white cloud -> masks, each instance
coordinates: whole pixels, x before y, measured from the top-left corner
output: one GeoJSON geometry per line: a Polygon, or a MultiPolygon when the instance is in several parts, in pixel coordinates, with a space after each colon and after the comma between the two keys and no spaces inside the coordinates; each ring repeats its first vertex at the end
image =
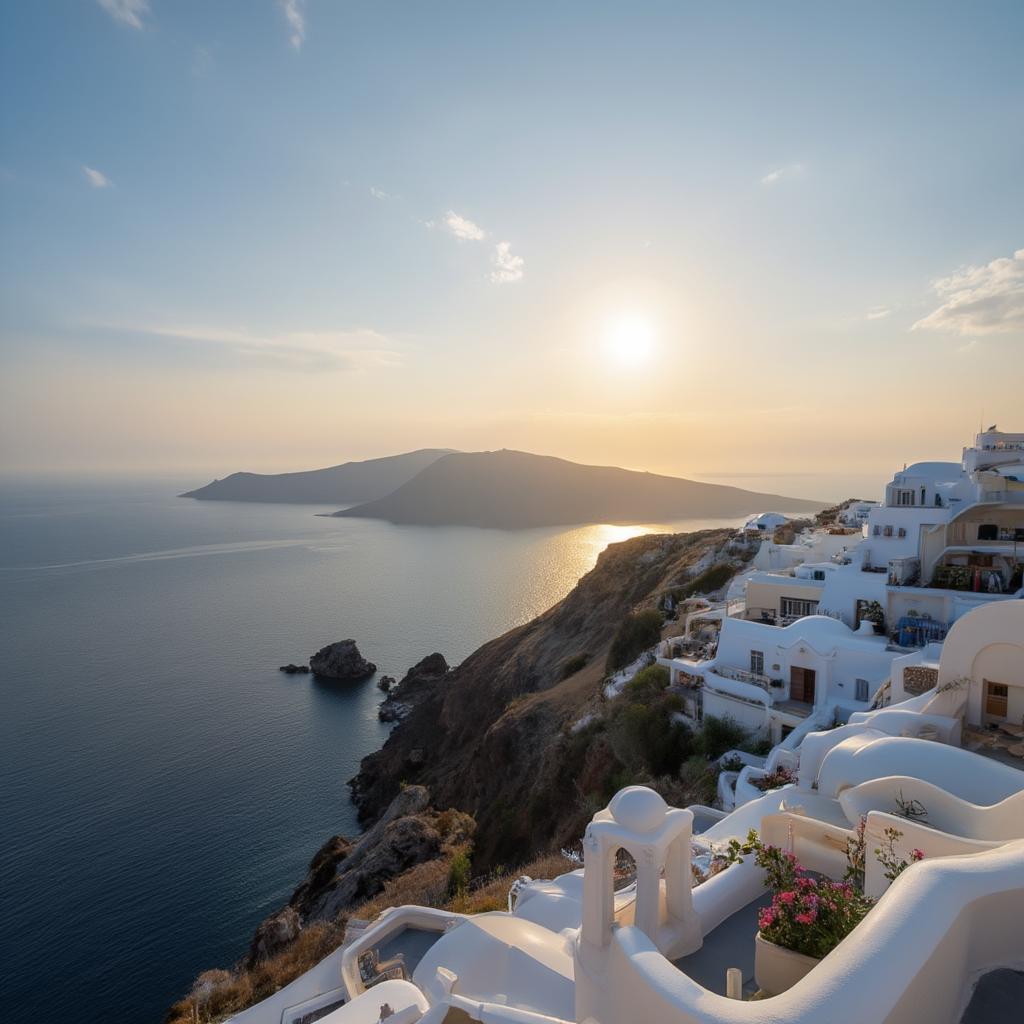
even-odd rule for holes
{"type": "Polygon", "coordinates": [[[404,354],[394,340],[372,329],[366,328],[332,331],[296,331],[264,334],[253,332],[244,327],[228,327],[181,324],[122,325],[108,325],[119,331],[139,333],[183,341],[218,345],[242,356],[261,358],[289,364],[301,368],[336,368],[356,371],[402,366],[404,354]]]}
{"type": "MultiPolygon", "coordinates": [[[[453,211],[449,210],[441,221],[441,226],[451,234],[462,240],[480,241],[486,237],[486,232],[476,224],[453,211]]],[[[434,226],[432,222],[427,222],[428,226],[434,226]]]]}
{"type": "Polygon", "coordinates": [[[983,266],[968,266],[934,282],[931,288],[942,301],[939,307],[913,325],[914,330],[924,329],[954,332],[964,335],[983,335],[1024,331],[1024,247],[1009,257],[1000,257],[983,266]]]}
{"type": "Polygon", "coordinates": [[[305,18],[303,10],[304,0],[277,0],[285,16],[290,30],[290,43],[296,50],[301,49],[305,36],[305,18]]]}
{"type": "Polygon", "coordinates": [[[790,179],[798,177],[802,175],[804,171],[804,165],[800,163],[794,163],[774,169],[760,179],[760,183],[765,186],[771,186],[776,184],[785,179],[790,179]]]}
{"type": "Polygon", "coordinates": [[[111,16],[114,20],[139,30],[143,28],[142,17],[149,13],[149,0],[97,0],[100,7],[111,16]]]}
{"type": "Polygon", "coordinates": [[[490,275],[490,281],[497,283],[510,283],[520,281],[523,277],[524,258],[512,254],[510,250],[510,242],[502,241],[496,245],[491,258],[493,269],[490,275]]]}
{"type": "Polygon", "coordinates": [[[371,196],[379,200],[387,200],[393,198],[391,194],[372,185],[369,190],[371,196]]]}
{"type": "Polygon", "coordinates": [[[878,320],[888,317],[891,313],[891,309],[880,306],[876,306],[869,310],[866,315],[866,319],[871,320],[878,320]]]}
{"type": "Polygon", "coordinates": [[[90,185],[95,188],[104,188],[111,187],[113,183],[107,176],[100,171],[86,165],[82,165],[82,171],[90,185]]]}

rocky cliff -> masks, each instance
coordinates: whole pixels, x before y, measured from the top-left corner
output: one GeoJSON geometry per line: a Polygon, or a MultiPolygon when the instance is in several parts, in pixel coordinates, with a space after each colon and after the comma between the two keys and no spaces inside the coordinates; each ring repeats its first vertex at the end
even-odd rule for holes
{"type": "Polygon", "coordinates": [[[359,773],[352,781],[353,795],[363,820],[371,823],[383,813],[404,781],[427,785],[437,806],[453,806],[472,815],[478,824],[474,847],[474,871],[520,862],[539,851],[577,838],[619,765],[600,744],[590,744],[579,723],[600,707],[607,650],[625,617],[639,608],[654,605],[665,593],[681,587],[720,555],[732,531],[717,530],[677,535],[648,535],[610,546],[566,598],[539,617],[486,644],[453,671],[418,685],[418,702],[380,750],[364,759],[359,773]]]}
{"type": "Polygon", "coordinates": [[[470,842],[476,825],[470,816],[455,811],[439,812],[431,807],[428,791],[422,785],[402,788],[375,825],[355,841],[339,836],[332,836],[313,857],[306,877],[294,892],[288,905],[263,921],[254,935],[247,962],[250,968],[274,955],[294,941],[302,929],[320,922],[335,922],[347,912],[380,893],[388,882],[415,866],[438,859],[470,842]]]}

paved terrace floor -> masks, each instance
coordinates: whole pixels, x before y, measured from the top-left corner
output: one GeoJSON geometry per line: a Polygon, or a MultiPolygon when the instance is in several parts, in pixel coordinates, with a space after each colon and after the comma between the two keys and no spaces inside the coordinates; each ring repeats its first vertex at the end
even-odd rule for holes
{"type": "Polygon", "coordinates": [[[762,897],[735,913],[706,936],[701,949],[674,962],[676,966],[703,987],[722,996],[726,995],[726,970],[731,967],[739,967],[743,976],[743,997],[748,998],[758,990],[754,977],[755,935],[758,929],[757,918],[759,910],[771,903],[771,894],[766,892],[762,897]]]}
{"type": "Polygon", "coordinates": [[[1018,1024],[1024,1016],[1024,972],[1007,969],[998,969],[985,974],[979,982],[961,1020],[961,1024],[1018,1024]]]}

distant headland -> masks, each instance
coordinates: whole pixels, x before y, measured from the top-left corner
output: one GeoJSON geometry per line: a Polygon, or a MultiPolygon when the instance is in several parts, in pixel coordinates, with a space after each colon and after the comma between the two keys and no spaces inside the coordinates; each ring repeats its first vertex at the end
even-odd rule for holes
{"type": "Polygon", "coordinates": [[[510,529],[603,522],[610,523],[666,522],[686,518],[732,518],[777,507],[791,513],[819,511],[826,503],[608,466],[583,465],[554,457],[509,450],[467,453],[443,449],[426,449],[415,452],[305,472],[270,475],[237,473],[181,496],[202,499],[238,501],[348,504],[352,506],[333,513],[337,517],[381,519],[399,524],[452,525],[510,529]]]}
{"type": "Polygon", "coordinates": [[[371,501],[389,494],[441,457],[451,453],[452,449],[423,449],[407,453],[363,461],[355,461],[317,470],[276,474],[237,472],[179,496],[207,500],[337,505],[371,501]]]}
{"type": "Polygon", "coordinates": [[[610,523],[663,522],[685,518],[727,518],[778,507],[792,513],[820,511],[826,503],[612,467],[583,465],[558,458],[508,450],[491,452],[453,453],[441,457],[387,496],[336,512],[334,516],[382,519],[402,524],[471,526],[510,529],[603,522],[610,523]]]}

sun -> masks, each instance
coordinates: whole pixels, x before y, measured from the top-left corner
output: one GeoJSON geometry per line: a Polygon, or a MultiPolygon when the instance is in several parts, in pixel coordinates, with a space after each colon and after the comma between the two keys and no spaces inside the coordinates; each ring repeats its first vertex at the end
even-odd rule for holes
{"type": "Polygon", "coordinates": [[[641,368],[649,363],[654,355],[657,337],[655,328],[651,320],[643,314],[631,312],[616,315],[607,321],[603,333],[603,349],[610,364],[619,369],[632,369],[641,368]]]}

